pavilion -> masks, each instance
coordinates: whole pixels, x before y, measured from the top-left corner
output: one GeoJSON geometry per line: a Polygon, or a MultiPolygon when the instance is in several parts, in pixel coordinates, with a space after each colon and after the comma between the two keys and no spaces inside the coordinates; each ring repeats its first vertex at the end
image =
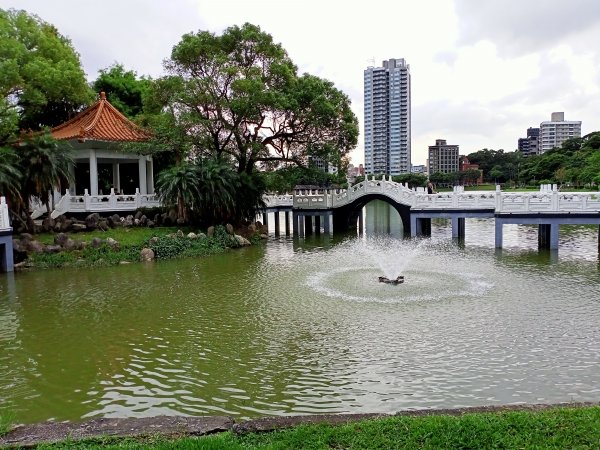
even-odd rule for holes
{"type": "Polygon", "coordinates": [[[74,157],[75,165],[70,168],[73,180],[63,196],[58,193],[59,201],[55,198],[55,209],[51,216],[56,217],[67,212],[105,212],[131,210],[141,207],[159,206],[154,194],[153,160],[151,156],[128,152],[122,148],[125,142],[142,142],[150,139],[150,135],[131,121],[108,102],[105,92],[101,92],[98,101],[68,121],[51,129],[51,134],[55,140],[68,141],[75,152],[74,157]]]}

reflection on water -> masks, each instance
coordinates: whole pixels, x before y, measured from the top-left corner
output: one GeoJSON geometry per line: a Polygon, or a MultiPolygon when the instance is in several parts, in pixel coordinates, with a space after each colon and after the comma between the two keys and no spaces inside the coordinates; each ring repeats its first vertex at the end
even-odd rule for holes
{"type": "Polygon", "coordinates": [[[464,246],[452,241],[449,222],[434,221],[431,239],[412,240],[373,232],[377,223],[392,228],[393,215],[380,209],[382,219],[365,218],[366,236],[318,236],[304,240],[272,236],[268,244],[207,258],[89,270],[70,269],[0,276],[0,411],[13,411],[19,421],[74,420],[90,417],[138,417],[165,414],[194,415],[226,414],[239,417],[338,412],[392,412],[402,409],[570,401],[597,401],[600,394],[600,286],[596,227],[561,227],[559,253],[538,253],[535,227],[505,227],[504,250],[495,251],[493,221],[467,220],[464,246]],[[377,276],[388,270],[406,275],[405,285],[391,286],[377,283],[377,276]]]}

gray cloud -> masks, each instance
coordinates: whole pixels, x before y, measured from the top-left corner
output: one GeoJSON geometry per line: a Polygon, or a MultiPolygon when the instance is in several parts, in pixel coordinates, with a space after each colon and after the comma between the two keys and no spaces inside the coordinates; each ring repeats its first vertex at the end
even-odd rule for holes
{"type": "MultiPolygon", "coordinates": [[[[600,28],[600,0],[571,0],[567,2],[560,0],[496,0],[492,1],[472,0],[454,0],[460,28],[459,45],[469,45],[485,39],[495,43],[501,56],[510,56],[521,55],[549,48],[591,28],[600,28]]],[[[588,44],[596,46],[596,42],[588,44]]]]}

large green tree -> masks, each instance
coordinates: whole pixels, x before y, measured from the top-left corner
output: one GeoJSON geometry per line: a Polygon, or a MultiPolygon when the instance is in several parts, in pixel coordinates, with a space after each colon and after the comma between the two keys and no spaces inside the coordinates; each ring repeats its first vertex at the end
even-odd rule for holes
{"type": "Polygon", "coordinates": [[[150,83],[150,79],[145,77],[138,77],[137,73],[131,70],[127,71],[122,64],[115,64],[108,68],[100,70],[98,77],[93,83],[92,87],[95,92],[105,92],[109,101],[121,112],[128,117],[132,119],[139,115],[143,112],[143,100],[150,83]]]}
{"type": "Polygon", "coordinates": [[[87,83],[77,54],[68,39],[60,34],[55,27],[36,16],[30,15],[24,11],[0,10],[0,143],[5,143],[17,134],[19,129],[30,129],[37,130],[44,126],[54,126],[64,121],[92,99],[92,92],[87,83]]]}
{"type": "Polygon", "coordinates": [[[292,162],[299,165],[306,165],[310,154],[328,162],[337,163],[356,145],[358,134],[357,120],[351,110],[349,98],[328,81],[309,74],[299,75],[295,66],[281,45],[274,42],[271,36],[253,24],[229,27],[219,36],[206,31],[185,35],[172,51],[171,57],[165,64],[168,76],[153,83],[154,98],[163,99],[162,111],[174,115],[173,123],[180,127],[189,138],[198,156],[231,162],[238,172],[251,174],[260,163],[271,167],[276,163],[292,162]]]}

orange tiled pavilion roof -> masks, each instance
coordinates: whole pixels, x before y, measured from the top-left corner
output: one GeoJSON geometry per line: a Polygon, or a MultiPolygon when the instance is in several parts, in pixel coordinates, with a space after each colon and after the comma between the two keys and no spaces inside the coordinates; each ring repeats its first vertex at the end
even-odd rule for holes
{"type": "Polygon", "coordinates": [[[116,142],[126,142],[145,141],[149,139],[150,135],[131,121],[107,101],[105,93],[101,91],[99,100],[95,103],[68,121],[51,129],[51,134],[55,139],[60,140],[77,139],[81,141],[90,140],[116,142]]]}

